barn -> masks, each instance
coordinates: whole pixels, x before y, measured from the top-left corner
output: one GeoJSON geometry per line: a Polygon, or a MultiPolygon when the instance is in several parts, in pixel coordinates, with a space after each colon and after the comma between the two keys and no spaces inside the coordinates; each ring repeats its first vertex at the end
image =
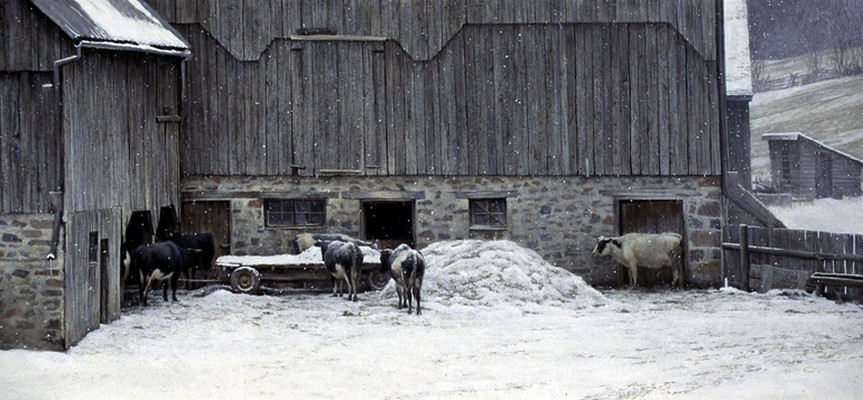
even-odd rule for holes
{"type": "Polygon", "coordinates": [[[68,349],[91,330],[120,317],[119,272],[121,237],[133,215],[154,215],[180,201],[178,164],[181,70],[190,48],[184,39],[146,3],[136,0],[115,0],[103,2],[68,0],[6,0],[0,8],[0,88],[0,256],[0,348],[68,349]]]}
{"type": "Polygon", "coordinates": [[[841,198],[845,196],[861,196],[861,169],[863,169],[863,160],[835,149],[799,132],[790,133],[775,133],[762,135],[762,139],[768,142],[771,170],[771,177],[774,188],[782,192],[792,194],[793,199],[804,200],[812,200],[816,198],[841,198]]]}
{"type": "MultiPolygon", "coordinates": [[[[745,18],[745,2],[710,0],[694,2],[575,0],[528,2],[511,0],[325,1],[315,0],[223,1],[127,0],[9,0],[0,10],[4,51],[0,57],[0,88],[17,96],[0,99],[0,177],[2,181],[0,224],[0,346],[66,349],[101,323],[116,319],[120,311],[118,265],[121,245],[144,243],[166,231],[213,232],[219,254],[276,254],[292,251],[291,239],[300,232],[340,232],[387,246],[404,242],[420,248],[436,241],[467,238],[508,239],[537,251],[549,262],[579,274],[593,285],[617,285],[628,278],[610,262],[589,256],[597,237],[636,231],[678,231],[684,236],[686,281],[694,287],[718,286],[722,281],[721,234],[727,218],[736,213],[759,216],[741,185],[728,182],[748,169],[748,159],[729,158],[729,140],[748,139],[748,97],[730,97],[726,87],[724,3],[733,4],[733,19],[745,18]],[[118,19],[134,30],[113,30],[118,19]],[[735,103],[736,117],[725,113],[735,103]]],[[[639,277],[639,282],[664,283],[669,274],[639,277]]]]}
{"type": "Polygon", "coordinates": [[[188,99],[181,145],[181,212],[184,229],[215,232],[231,254],[271,254],[290,251],[290,239],[300,232],[339,232],[382,243],[407,242],[421,248],[435,241],[462,238],[503,238],[534,249],[552,263],[580,274],[593,284],[614,284],[624,278],[608,264],[597,263],[589,254],[597,236],[636,230],[673,230],[685,234],[689,283],[698,286],[717,285],[721,279],[720,232],[722,226],[725,86],[722,78],[722,2],[494,1],[346,1],[151,2],[190,43],[194,54],[187,63],[188,99]]]}

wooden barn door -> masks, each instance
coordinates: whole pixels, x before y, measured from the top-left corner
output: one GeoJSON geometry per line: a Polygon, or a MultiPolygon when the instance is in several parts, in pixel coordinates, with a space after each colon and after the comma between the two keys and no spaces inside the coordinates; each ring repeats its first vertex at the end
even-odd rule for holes
{"type": "MultiPolygon", "coordinates": [[[[216,242],[215,255],[214,260],[223,255],[230,255],[231,251],[230,228],[230,201],[189,201],[182,203],[182,211],[181,224],[183,233],[212,233],[216,242]]],[[[215,279],[226,278],[223,272],[212,265],[209,272],[210,279],[215,279]]]]}
{"type": "Polygon", "coordinates": [[[67,349],[82,339],[89,331],[97,329],[101,323],[107,323],[120,318],[120,244],[122,220],[122,214],[119,209],[102,210],[76,213],[69,216],[66,226],[66,251],[64,255],[65,277],[65,300],[64,317],[65,345],[67,349]]]}
{"type": "MultiPolygon", "coordinates": [[[[677,232],[684,236],[683,202],[679,200],[620,200],[619,205],[620,234],[637,232],[645,233],[677,232]]],[[[638,268],[638,281],[639,285],[648,287],[660,284],[670,284],[673,280],[671,268],[656,269],[638,268]]],[[[622,267],[623,273],[618,275],[623,278],[620,283],[628,282],[628,272],[622,267]]]]}

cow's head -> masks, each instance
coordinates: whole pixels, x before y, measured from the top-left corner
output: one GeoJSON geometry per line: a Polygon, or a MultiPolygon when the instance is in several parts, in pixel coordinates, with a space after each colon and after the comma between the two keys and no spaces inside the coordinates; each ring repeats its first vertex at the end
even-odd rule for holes
{"type": "Polygon", "coordinates": [[[609,255],[610,250],[610,246],[615,246],[619,248],[621,247],[621,242],[616,238],[607,238],[603,236],[600,236],[596,245],[592,252],[592,256],[596,257],[609,255]]]}
{"type": "Polygon", "coordinates": [[[380,272],[385,273],[389,272],[391,268],[390,261],[390,257],[393,253],[393,250],[388,249],[384,249],[380,251],[380,272]]]}

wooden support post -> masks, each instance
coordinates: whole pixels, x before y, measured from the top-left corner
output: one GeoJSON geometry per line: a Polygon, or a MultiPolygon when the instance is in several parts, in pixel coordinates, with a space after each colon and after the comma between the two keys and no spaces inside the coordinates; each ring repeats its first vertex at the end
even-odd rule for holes
{"type": "Polygon", "coordinates": [[[741,277],[741,282],[742,290],[746,291],[750,291],[750,268],[749,241],[749,227],[742,223],[739,227],[740,259],[741,277]]]}

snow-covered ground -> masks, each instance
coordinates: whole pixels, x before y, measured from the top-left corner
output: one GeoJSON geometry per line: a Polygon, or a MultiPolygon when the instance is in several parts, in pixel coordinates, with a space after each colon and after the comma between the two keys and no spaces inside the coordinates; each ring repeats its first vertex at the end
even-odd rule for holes
{"type": "Polygon", "coordinates": [[[595,291],[578,277],[548,265],[536,253],[507,242],[458,241],[435,244],[424,250],[429,262],[422,316],[398,312],[392,288],[361,294],[359,303],[315,293],[273,293],[261,296],[238,295],[216,288],[185,292],[175,304],[152,295],[150,307],[127,310],[121,319],[92,333],[66,353],[17,350],[0,352],[0,399],[234,399],[367,399],[469,398],[473,399],[582,398],[593,399],[744,398],[759,399],[858,398],[863,382],[863,309],[857,304],[839,304],[799,292],[744,293],[733,289],[686,291],[595,291]]]}
{"type": "Polygon", "coordinates": [[[863,197],[846,197],[840,200],[834,199],[818,199],[807,202],[796,202],[789,206],[773,206],[769,207],[775,216],[786,224],[789,229],[802,229],[816,231],[842,233],[863,234],[863,197]]]}

